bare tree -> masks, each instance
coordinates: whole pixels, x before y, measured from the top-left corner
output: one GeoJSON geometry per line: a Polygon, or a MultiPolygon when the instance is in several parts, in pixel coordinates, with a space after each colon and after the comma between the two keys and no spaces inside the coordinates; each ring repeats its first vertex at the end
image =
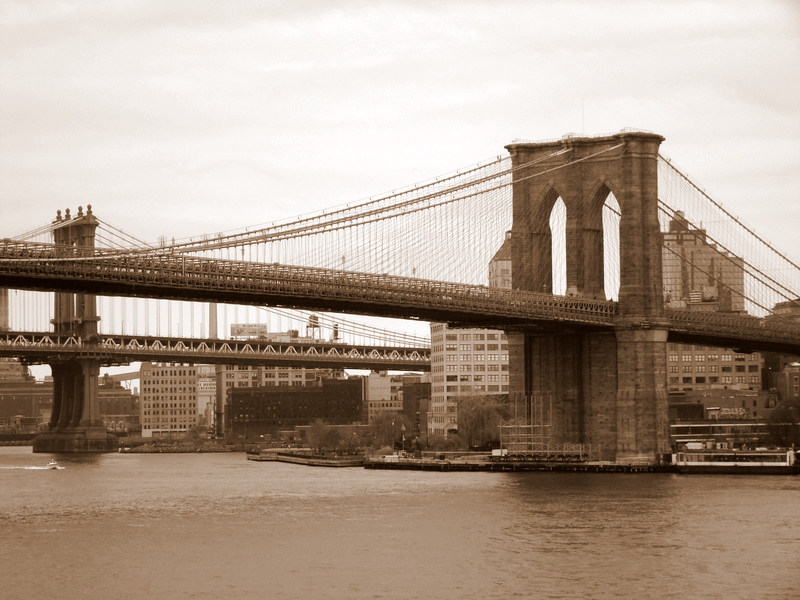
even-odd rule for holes
{"type": "Polygon", "coordinates": [[[370,424],[376,444],[380,446],[387,446],[394,449],[397,442],[402,442],[404,436],[407,443],[410,443],[409,436],[412,429],[412,424],[408,418],[402,413],[387,411],[376,414],[371,420],[370,424]]]}
{"type": "Polygon", "coordinates": [[[306,439],[313,452],[316,454],[320,453],[325,442],[326,437],[331,429],[322,419],[315,419],[310,425],[306,435],[306,439]]]}

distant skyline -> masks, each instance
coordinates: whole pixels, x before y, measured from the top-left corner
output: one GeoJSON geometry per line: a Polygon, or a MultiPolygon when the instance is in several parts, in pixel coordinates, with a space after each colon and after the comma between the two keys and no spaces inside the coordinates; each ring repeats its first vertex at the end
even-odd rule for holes
{"type": "Polygon", "coordinates": [[[792,1],[529,1],[221,2],[204,1],[62,2],[10,2],[0,5],[0,179],[1,237],[12,237],[48,223],[59,210],[92,204],[97,216],[135,236],[155,243],[159,236],[180,238],[257,225],[358,200],[458,169],[500,154],[511,140],[555,138],[569,132],[596,134],[634,126],[664,135],[663,153],[726,208],[790,256],[800,259],[795,233],[800,214],[800,5],[792,1]]]}

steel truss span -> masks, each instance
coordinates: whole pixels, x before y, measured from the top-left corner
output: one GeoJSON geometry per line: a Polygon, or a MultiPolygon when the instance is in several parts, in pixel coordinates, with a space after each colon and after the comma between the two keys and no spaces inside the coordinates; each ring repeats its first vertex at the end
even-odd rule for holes
{"type": "Polygon", "coordinates": [[[99,336],[93,340],[86,340],[76,336],[34,332],[0,332],[0,355],[19,357],[29,363],[46,362],[53,359],[90,358],[99,360],[105,364],[126,364],[137,361],[170,362],[180,361],[201,364],[238,364],[303,367],[418,370],[425,371],[430,369],[430,352],[428,348],[387,347],[381,346],[354,346],[324,342],[310,343],[287,343],[253,340],[220,340],[178,339],[121,335],[99,336]]]}

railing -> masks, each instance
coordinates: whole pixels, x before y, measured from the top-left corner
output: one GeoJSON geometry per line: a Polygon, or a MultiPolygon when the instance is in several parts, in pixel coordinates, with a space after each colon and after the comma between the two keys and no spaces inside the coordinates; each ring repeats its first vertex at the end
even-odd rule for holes
{"type": "Polygon", "coordinates": [[[746,315],[712,312],[707,312],[684,310],[667,310],[665,316],[669,319],[671,331],[722,336],[725,335],[741,339],[766,340],[794,343],[800,346],[800,323],[793,322],[778,318],[762,318],[746,315]]]}

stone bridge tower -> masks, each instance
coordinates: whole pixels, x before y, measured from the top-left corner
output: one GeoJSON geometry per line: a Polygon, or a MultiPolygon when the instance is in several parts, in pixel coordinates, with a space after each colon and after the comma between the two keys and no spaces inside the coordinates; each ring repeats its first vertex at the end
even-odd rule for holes
{"type": "MultiPolygon", "coordinates": [[[[53,379],[53,407],[47,432],[34,438],[33,452],[107,452],[115,449],[115,439],[107,433],[100,414],[98,379],[101,362],[95,357],[86,356],[67,360],[54,357],[49,361],[53,379]]],[[[97,337],[98,319],[95,298],[92,294],[57,292],[55,296],[55,306],[53,323],[55,334],[79,337],[86,341],[97,337]]],[[[76,217],[70,217],[69,208],[62,218],[60,210],[54,222],[53,232],[57,255],[64,257],[90,256],[94,250],[95,231],[98,224],[89,204],[86,214],[80,206],[76,217]]]]}
{"type": "Polygon", "coordinates": [[[566,293],[579,297],[605,299],[602,206],[612,192],[620,207],[620,272],[619,313],[614,328],[605,333],[567,330],[509,334],[511,392],[552,402],[551,442],[600,444],[603,459],[623,461],[635,458],[654,462],[670,451],[666,383],[666,329],[658,327],[663,310],[662,264],[658,217],[657,164],[661,135],[639,132],[627,132],[604,137],[568,137],[556,142],[511,144],[507,146],[515,169],[513,177],[512,286],[517,289],[553,292],[550,215],[559,196],[566,207],[566,293]]]}

